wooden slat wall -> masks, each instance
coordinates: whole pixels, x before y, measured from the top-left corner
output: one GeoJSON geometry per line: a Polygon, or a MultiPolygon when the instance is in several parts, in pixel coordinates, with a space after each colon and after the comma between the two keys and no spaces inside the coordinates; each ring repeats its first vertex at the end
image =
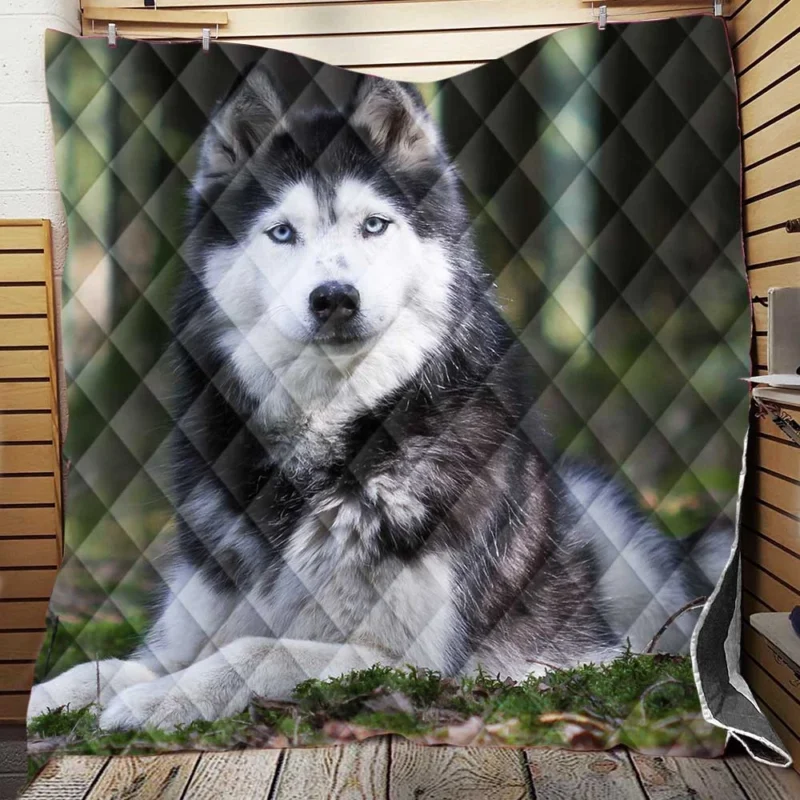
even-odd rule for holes
{"type": "Polygon", "coordinates": [[[60,479],[60,445],[57,412],[58,407],[50,226],[48,221],[0,221],[0,722],[24,721],[34,662],[43,638],[48,601],[62,553],[60,479]]]}
{"type": "MultiPolygon", "coordinates": [[[[752,295],[765,298],[770,287],[800,285],[800,234],[787,233],[784,223],[800,214],[800,3],[789,0],[735,0],[727,5],[726,14],[739,93],[742,142],[745,255],[752,295]]],[[[742,507],[744,648],[742,663],[745,677],[795,759],[800,766],[800,697],[795,676],[747,621],[753,612],[788,611],[800,602],[800,447],[790,442],[768,418],[753,422],[748,460],[748,482],[742,507]]],[[[766,373],[767,331],[767,307],[754,303],[753,363],[755,372],[766,373]]],[[[783,409],[800,423],[800,392],[797,401],[783,409]]]]}

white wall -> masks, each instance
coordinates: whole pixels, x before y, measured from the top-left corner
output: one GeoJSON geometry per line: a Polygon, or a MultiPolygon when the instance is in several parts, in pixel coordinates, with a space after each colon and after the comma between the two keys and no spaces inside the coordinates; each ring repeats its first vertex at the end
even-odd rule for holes
{"type": "Polygon", "coordinates": [[[79,0],[0,0],[0,218],[49,218],[53,224],[54,253],[56,272],[61,272],[66,244],[66,227],[55,174],[52,136],[45,84],[44,42],[46,29],[53,28],[79,34],[79,0]]]}

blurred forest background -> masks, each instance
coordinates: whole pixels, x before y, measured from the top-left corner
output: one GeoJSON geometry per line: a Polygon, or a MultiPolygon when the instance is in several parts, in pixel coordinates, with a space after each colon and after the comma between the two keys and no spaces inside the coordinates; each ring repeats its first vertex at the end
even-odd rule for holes
{"type": "MultiPolygon", "coordinates": [[[[565,456],[592,461],[618,477],[667,535],[681,536],[734,514],[747,412],[746,389],[740,378],[748,374],[749,314],[739,235],[738,134],[732,75],[723,27],[708,17],[612,27],[602,33],[592,25],[564,31],[452,80],[419,86],[459,166],[478,241],[496,280],[507,318],[537,362],[537,407],[565,456]]],[[[83,659],[121,654],[136,643],[164,569],[172,522],[167,471],[171,418],[170,316],[173,296],[181,277],[185,197],[196,159],[196,145],[212,109],[247,65],[262,58],[297,102],[344,101],[353,85],[353,74],[285,54],[236,45],[213,45],[206,56],[197,44],[152,45],[121,40],[118,48],[49,31],[47,77],[55,130],[58,174],[69,223],[70,249],[64,282],[62,323],[70,415],[65,455],[70,463],[66,509],[66,554],[50,607],[59,632],[44,647],[37,673],[52,675],[83,659]]]]}

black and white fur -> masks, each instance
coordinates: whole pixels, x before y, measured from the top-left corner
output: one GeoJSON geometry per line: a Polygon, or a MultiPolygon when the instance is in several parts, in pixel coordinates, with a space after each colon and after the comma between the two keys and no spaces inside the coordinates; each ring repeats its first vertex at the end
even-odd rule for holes
{"type": "MultiPolygon", "coordinates": [[[[499,313],[492,286],[474,244],[454,167],[417,92],[393,82],[366,77],[357,84],[350,108],[285,106],[268,74],[256,67],[220,108],[204,137],[192,202],[186,276],[176,305],[175,334],[179,380],[174,472],[178,536],[166,594],[144,645],[129,661],[100,661],[102,727],[170,726],[240,712],[254,694],[283,699],[306,677],[325,677],[378,662],[415,664],[454,674],[478,667],[518,679],[549,666],[610,659],[630,641],[634,650],[643,648],[667,617],[695,596],[708,592],[728,554],[729,537],[711,534],[678,543],[656,531],[609,481],[591,469],[566,466],[552,456],[542,425],[532,414],[531,363],[499,313]],[[310,299],[316,288],[346,285],[352,306],[341,316],[335,303],[321,313],[310,299]]],[[[97,664],[80,665],[34,690],[28,716],[57,705],[95,702],[97,664]]],[[[674,650],[684,645],[691,627],[685,619],[671,633],[674,650]]]]}

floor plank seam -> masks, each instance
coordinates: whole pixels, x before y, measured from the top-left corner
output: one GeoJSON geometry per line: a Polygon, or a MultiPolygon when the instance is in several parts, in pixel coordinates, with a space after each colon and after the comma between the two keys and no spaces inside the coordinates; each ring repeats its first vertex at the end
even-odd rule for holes
{"type": "Polygon", "coordinates": [[[642,797],[646,799],[650,796],[644,784],[644,780],[639,770],[637,762],[626,748],[624,752],[629,764],[630,764],[632,773],[639,787],[642,797]]]}
{"type": "Polygon", "coordinates": [[[93,790],[111,763],[112,758],[107,756],[101,768],[90,782],[83,795],[82,800],[85,800],[93,790]]]}
{"type": "Polygon", "coordinates": [[[386,796],[387,800],[391,800],[391,783],[392,769],[393,747],[395,739],[394,735],[387,737],[387,760],[386,783],[386,796]]]}
{"type": "Polygon", "coordinates": [[[523,773],[531,800],[536,800],[536,790],[532,772],[532,766],[529,760],[528,753],[525,749],[521,749],[521,758],[523,769],[523,773]]]}
{"type": "Polygon", "coordinates": [[[269,790],[267,794],[267,800],[275,800],[279,783],[280,777],[286,758],[286,749],[281,749],[278,756],[274,773],[269,790]]]}
{"type": "Polygon", "coordinates": [[[198,770],[200,764],[205,754],[201,753],[194,763],[191,771],[184,787],[180,795],[179,800],[184,800],[188,791],[192,784],[194,777],[198,770]]]}
{"type": "Polygon", "coordinates": [[[759,798],[754,798],[739,779],[727,760],[723,758],[722,762],[725,768],[742,792],[743,795],[750,800],[759,800],[759,798]]]}

